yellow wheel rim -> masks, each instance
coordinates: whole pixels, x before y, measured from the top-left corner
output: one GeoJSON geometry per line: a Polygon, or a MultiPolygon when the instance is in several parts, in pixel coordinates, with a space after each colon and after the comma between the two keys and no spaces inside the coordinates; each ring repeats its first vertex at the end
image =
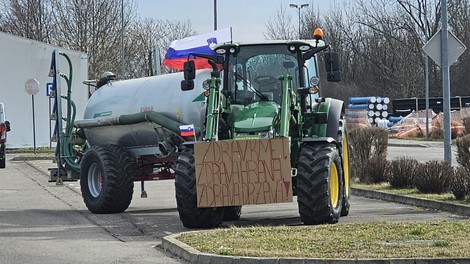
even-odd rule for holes
{"type": "Polygon", "coordinates": [[[338,206],[339,196],[339,176],[337,167],[335,163],[333,162],[331,167],[330,174],[330,200],[333,207],[334,208],[336,208],[338,206]]]}
{"type": "Polygon", "coordinates": [[[349,183],[350,185],[349,178],[349,158],[348,143],[347,134],[344,130],[342,145],[343,144],[342,148],[343,156],[343,166],[344,180],[345,192],[347,198],[349,195],[349,183]]]}

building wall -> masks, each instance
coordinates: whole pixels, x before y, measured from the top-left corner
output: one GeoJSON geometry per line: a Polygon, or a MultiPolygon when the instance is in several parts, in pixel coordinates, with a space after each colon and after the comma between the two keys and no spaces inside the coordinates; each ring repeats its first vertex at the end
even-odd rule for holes
{"type": "MultiPolygon", "coordinates": [[[[18,37],[4,33],[0,33],[0,100],[5,106],[6,119],[11,122],[11,130],[8,135],[7,148],[34,147],[34,134],[36,147],[45,146],[56,146],[50,140],[54,123],[50,121],[50,109],[54,102],[46,95],[46,84],[52,82],[52,78],[48,76],[51,64],[52,52],[57,49],[64,52],[71,58],[73,70],[72,89],[72,98],[77,108],[76,119],[81,119],[88,99],[88,87],[81,82],[87,79],[88,65],[88,56],[82,53],[57,47],[28,39],[18,37]],[[30,79],[36,79],[39,83],[39,90],[37,94],[31,96],[25,89],[25,82],[30,79]],[[34,104],[34,128],[33,125],[33,100],[34,104]]],[[[60,72],[70,76],[67,62],[63,56],[60,56],[60,72]]],[[[62,78],[61,83],[63,94],[67,87],[65,82],[62,78]]]]}

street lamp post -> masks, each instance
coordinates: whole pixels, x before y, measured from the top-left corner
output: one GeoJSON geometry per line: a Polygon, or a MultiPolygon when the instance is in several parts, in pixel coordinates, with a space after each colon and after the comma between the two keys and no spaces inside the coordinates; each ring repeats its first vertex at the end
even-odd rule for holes
{"type": "Polygon", "coordinates": [[[218,30],[217,29],[217,0],[214,0],[214,31],[218,30]]]}
{"type": "Polygon", "coordinates": [[[298,4],[291,4],[288,6],[295,8],[299,9],[298,10],[298,20],[299,24],[298,33],[298,37],[300,40],[301,36],[301,9],[305,7],[307,7],[310,5],[306,3],[307,4],[296,5],[298,4]]]}
{"type": "Polygon", "coordinates": [[[125,63],[124,44],[124,0],[121,0],[121,78],[124,79],[125,79],[125,63]]]}

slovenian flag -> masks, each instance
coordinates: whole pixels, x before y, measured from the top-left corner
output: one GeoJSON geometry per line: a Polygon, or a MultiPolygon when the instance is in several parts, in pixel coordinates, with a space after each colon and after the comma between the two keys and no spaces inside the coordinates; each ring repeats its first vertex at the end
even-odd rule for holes
{"type": "Polygon", "coordinates": [[[180,135],[184,137],[193,136],[195,136],[195,132],[194,125],[190,124],[192,125],[183,125],[179,126],[180,130],[180,135]]]}
{"type": "MultiPolygon", "coordinates": [[[[183,70],[183,65],[186,60],[187,61],[189,53],[197,53],[209,55],[217,55],[212,49],[216,44],[220,43],[231,42],[232,40],[231,27],[200,35],[193,36],[178,40],[172,41],[162,64],[173,69],[183,70]]],[[[211,68],[211,66],[207,63],[207,59],[203,58],[190,58],[195,61],[196,69],[211,68]]]]}

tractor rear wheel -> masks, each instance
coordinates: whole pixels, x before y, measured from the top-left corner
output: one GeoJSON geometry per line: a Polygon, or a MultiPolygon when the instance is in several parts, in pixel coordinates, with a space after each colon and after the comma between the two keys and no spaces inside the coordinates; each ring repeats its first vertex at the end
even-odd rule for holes
{"type": "Polygon", "coordinates": [[[180,219],[185,227],[190,228],[210,228],[219,226],[222,222],[224,214],[224,207],[212,208],[197,208],[197,199],[196,186],[194,149],[188,149],[182,152],[175,163],[174,169],[176,174],[175,179],[175,188],[177,205],[177,209],[179,213],[180,219]]]}
{"type": "Polygon", "coordinates": [[[305,224],[309,224],[336,223],[340,217],[343,200],[343,186],[341,159],[339,155],[338,150],[334,144],[330,144],[308,145],[304,144],[301,148],[298,164],[297,185],[297,198],[301,220],[305,224]]]}
{"type": "Polygon", "coordinates": [[[224,207],[224,216],[223,220],[226,221],[235,221],[240,219],[242,206],[241,205],[239,206],[230,206],[224,207]]]}
{"type": "Polygon", "coordinates": [[[342,205],[341,216],[346,216],[349,214],[350,206],[350,185],[349,164],[349,148],[348,141],[347,132],[343,130],[342,137],[342,143],[341,147],[343,167],[343,176],[344,174],[343,181],[344,186],[343,191],[343,196],[342,205]]]}
{"type": "Polygon", "coordinates": [[[91,212],[100,214],[103,213],[119,213],[125,211],[131,203],[134,185],[134,180],[133,161],[129,154],[123,147],[116,145],[108,145],[104,146],[94,146],[87,150],[81,162],[80,177],[80,181],[82,196],[87,207],[91,212]]]}

